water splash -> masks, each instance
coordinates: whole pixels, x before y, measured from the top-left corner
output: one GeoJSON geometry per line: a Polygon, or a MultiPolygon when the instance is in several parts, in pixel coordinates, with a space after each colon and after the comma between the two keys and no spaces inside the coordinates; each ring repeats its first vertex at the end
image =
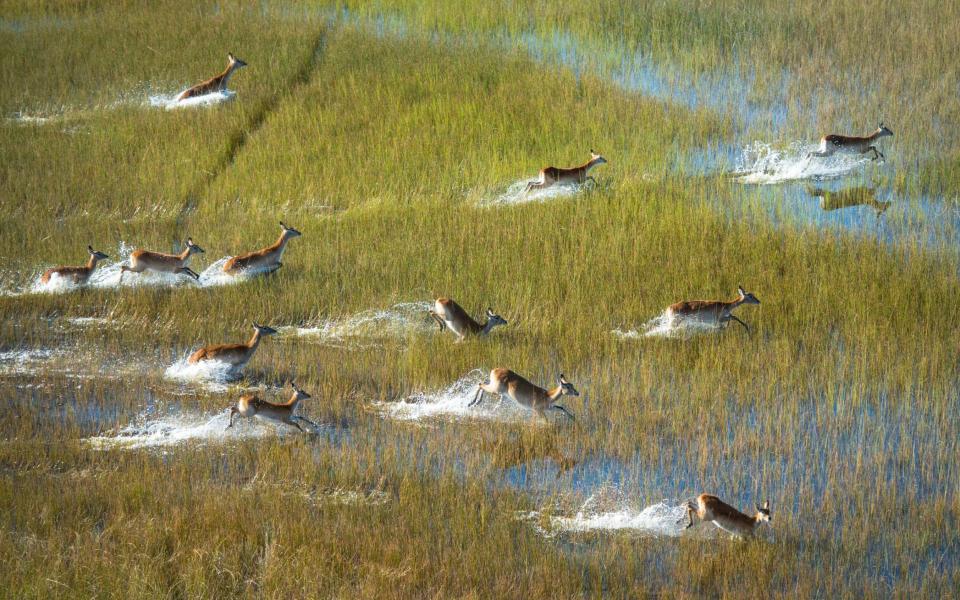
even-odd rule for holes
{"type": "Polygon", "coordinates": [[[798,141],[791,143],[786,150],[778,149],[766,143],[757,141],[746,147],[734,173],[736,181],[746,184],[767,185],[799,180],[822,180],[842,177],[872,161],[863,155],[853,155],[837,153],[829,157],[808,157],[809,153],[817,150],[819,146],[814,146],[798,141]]]}
{"type": "Polygon", "coordinates": [[[192,414],[178,414],[159,417],[154,419],[140,418],[138,423],[131,424],[111,434],[86,438],[85,443],[98,450],[168,447],[190,442],[209,443],[222,443],[235,440],[260,438],[285,434],[282,430],[264,422],[253,421],[245,426],[236,425],[228,430],[229,413],[222,412],[213,416],[192,414]]]}
{"type": "Polygon", "coordinates": [[[176,98],[182,92],[151,94],[148,98],[148,102],[149,106],[173,110],[213,106],[234,100],[236,96],[236,92],[229,90],[224,90],[193,97],[177,102],[176,98]]]}
{"type": "Polygon", "coordinates": [[[553,537],[561,534],[622,531],[628,531],[654,537],[676,537],[682,534],[685,528],[686,505],[682,502],[663,501],[639,509],[629,501],[622,498],[621,493],[614,488],[602,488],[587,499],[573,516],[559,516],[538,511],[534,511],[518,515],[521,519],[531,521],[539,532],[546,537],[553,537]]]}
{"type": "Polygon", "coordinates": [[[0,352],[0,374],[7,375],[26,375],[35,374],[44,371],[48,362],[60,354],[52,349],[41,349],[13,350],[0,352]]]}
{"type": "Polygon", "coordinates": [[[285,333],[289,332],[299,337],[313,338],[323,344],[340,345],[350,342],[351,348],[356,346],[356,338],[378,339],[389,338],[401,338],[414,333],[424,333],[432,330],[432,323],[427,316],[432,304],[429,301],[397,303],[386,309],[376,309],[361,312],[342,319],[332,319],[314,327],[288,328],[285,333]]]}
{"type": "Polygon", "coordinates": [[[445,388],[429,392],[417,392],[400,401],[374,403],[383,416],[397,420],[410,421],[418,421],[436,418],[448,418],[459,419],[463,418],[505,421],[513,421],[529,418],[531,413],[518,405],[507,397],[496,399],[487,395],[482,403],[473,407],[468,406],[475,396],[478,382],[486,381],[487,372],[480,369],[474,369],[445,388]]]}
{"type": "Polygon", "coordinates": [[[228,390],[228,384],[239,379],[242,373],[242,369],[238,369],[228,363],[217,360],[205,360],[194,363],[188,362],[189,354],[175,362],[166,369],[164,375],[166,379],[185,384],[198,384],[205,389],[215,392],[224,392],[228,390]]]}
{"type": "Polygon", "coordinates": [[[652,337],[687,339],[700,334],[716,333],[725,327],[712,323],[703,321],[693,318],[683,318],[673,314],[668,309],[648,321],[638,330],[627,330],[615,329],[609,333],[623,340],[635,340],[643,338],[652,337]]]}
{"type": "Polygon", "coordinates": [[[584,190],[587,186],[576,184],[555,184],[546,188],[526,191],[527,185],[533,179],[524,179],[512,183],[505,192],[495,198],[479,202],[478,205],[484,207],[506,206],[523,204],[535,202],[545,202],[556,199],[572,196],[584,190]]]}

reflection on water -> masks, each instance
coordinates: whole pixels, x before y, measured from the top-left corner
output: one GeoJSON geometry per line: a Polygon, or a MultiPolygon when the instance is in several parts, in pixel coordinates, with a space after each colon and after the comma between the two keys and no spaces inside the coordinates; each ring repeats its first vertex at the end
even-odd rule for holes
{"type": "Polygon", "coordinates": [[[830,211],[859,206],[868,206],[873,208],[878,216],[882,214],[891,206],[892,202],[878,200],[876,196],[876,190],[868,186],[857,186],[836,190],[810,185],[806,185],[806,193],[813,198],[819,199],[821,210],[830,211]]]}

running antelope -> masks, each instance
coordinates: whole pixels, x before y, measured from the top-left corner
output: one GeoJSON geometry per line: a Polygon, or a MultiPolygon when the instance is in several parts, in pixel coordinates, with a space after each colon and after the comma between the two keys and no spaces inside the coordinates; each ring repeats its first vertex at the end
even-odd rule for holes
{"type": "Polygon", "coordinates": [[[876,212],[878,216],[884,213],[892,203],[888,201],[881,201],[877,200],[874,189],[866,186],[860,186],[834,191],[822,188],[818,188],[807,185],[807,192],[811,197],[819,199],[821,208],[825,211],[830,211],[862,205],[872,207],[876,212]]]}
{"type": "Polygon", "coordinates": [[[557,387],[549,391],[535,385],[507,368],[496,368],[491,371],[488,384],[480,383],[474,398],[467,407],[478,406],[483,399],[484,392],[499,396],[506,394],[521,406],[534,411],[541,417],[546,418],[546,410],[552,410],[561,411],[571,419],[575,418],[566,408],[555,403],[564,395],[573,396],[580,396],[578,392],[573,385],[566,380],[563,374],[559,374],[557,387]]]}
{"type": "Polygon", "coordinates": [[[222,92],[226,90],[229,79],[235,71],[248,65],[244,61],[236,57],[232,53],[228,53],[228,63],[227,67],[223,72],[216,76],[199,83],[181,92],[175,99],[176,103],[190,98],[200,96],[216,92],[222,92]]]}
{"type": "Polygon", "coordinates": [[[204,346],[192,354],[188,360],[189,364],[207,360],[217,360],[229,364],[235,371],[239,371],[249,362],[263,337],[276,334],[276,330],[268,326],[260,325],[253,322],[254,334],[247,343],[231,344],[220,344],[204,346]]]}
{"type": "Polygon", "coordinates": [[[223,269],[225,273],[234,275],[246,270],[262,270],[268,272],[272,272],[282,267],[281,259],[288,241],[303,234],[297,230],[286,226],[281,220],[280,225],[282,229],[280,236],[275,243],[262,249],[233,257],[225,263],[223,269]]]}
{"type": "Polygon", "coordinates": [[[178,254],[169,254],[149,251],[142,249],[135,250],[130,257],[130,266],[121,265],[121,283],[125,272],[141,273],[146,270],[151,270],[159,272],[188,275],[198,281],[200,276],[186,265],[193,254],[206,252],[193,242],[192,238],[188,238],[184,250],[178,254]]]}
{"type": "Polygon", "coordinates": [[[754,535],[757,526],[763,522],[772,522],[768,500],[762,506],[756,505],[757,513],[752,517],[723,502],[716,496],[704,493],[697,498],[695,503],[691,500],[687,505],[687,516],[689,520],[686,529],[694,525],[694,516],[705,522],[712,522],[719,528],[737,537],[750,537],[754,535]]]}
{"type": "Polygon", "coordinates": [[[846,136],[833,134],[822,137],[819,151],[808,154],[808,158],[813,157],[828,157],[837,152],[856,154],[865,154],[872,151],[874,155],[873,160],[885,157],[874,144],[883,137],[895,134],[881,122],[875,132],[870,135],[864,137],[846,136]]]}
{"type": "Polygon", "coordinates": [[[85,285],[95,269],[99,261],[109,258],[107,254],[93,249],[92,246],[88,245],[89,260],[85,266],[61,266],[48,269],[41,275],[41,283],[48,284],[54,274],[60,278],[72,280],[75,285],[85,285]]]}
{"type": "Polygon", "coordinates": [[[230,407],[230,417],[228,429],[234,425],[234,414],[246,418],[257,417],[280,424],[286,424],[296,427],[301,431],[306,432],[298,421],[304,421],[316,429],[320,428],[317,424],[304,417],[295,414],[300,403],[307,399],[311,399],[311,395],[301,389],[291,382],[292,394],[288,401],[284,403],[273,403],[261,399],[253,394],[246,394],[240,397],[234,406],[230,407]]]}
{"type": "Polygon", "coordinates": [[[672,324],[675,320],[688,321],[695,321],[704,325],[709,325],[717,327],[726,326],[731,319],[744,326],[748,333],[750,332],[749,326],[731,313],[742,304],[754,304],[759,305],[760,301],[751,293],[745,291],[742,287],[737,287],[738,298],[729,302],[719,301],[705,301],[699,300],[678,302],[670,306],[667,312],[672,324]]]}
{"type": "Polygon", "coordinates": [[[429,311],[431,316],[435,320],[442,331],[447,326],[458,338],[457,343],[461,342],[469,335],[485,336],[496,326],[506,325],[507,321],[495,313],[488,307],[486,312],[487,322],[482,325],[476,321],[458,304],[454,300],[446,298],[440,298],[435,301],[434,309],[429,311]]]}
{"type": "Polygon", "coordinates": [[[560,168],[549,166],[540,170],[539,180],[528,183],[524,193],[536,189],[544,189],[555,184],[582,184],[589,180],[596,184],[595,179],[589,175],[590,170],[599,165],[607,163],[606,159],[590,149],[591,159],[582,165],[570,168],[560,168]]]}

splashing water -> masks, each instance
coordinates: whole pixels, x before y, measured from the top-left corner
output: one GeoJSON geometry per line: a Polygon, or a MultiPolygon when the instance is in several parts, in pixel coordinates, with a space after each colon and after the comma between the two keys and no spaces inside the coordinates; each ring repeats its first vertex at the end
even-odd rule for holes
{"type": "Polygon", "coordinates": [[[188,363],[188,355],[178,360],[167,368],[164,374],[166,379],[186,384],[198,384],[209,391],[220,392],[225,392],[228,388],[227,384],[237,380],[241,377],[241,370],[228,363],[217,360],[203,360],[196,363],[188,363]]]}
{"type": "Polygon", "coordinates": [[[432,330],[432,323],[427,316],[432,303],[423,301],[398,303],[386,309],[365,311],[339,320],[329,320],[316,327],[289,328],[295,336],[316,338],[322,343],[337,345],[352,338],[401,338],[412,333],[423,333],[432,330]]]}
{"type": "Polygon", "coordinates": [[[622,499],[620,491],[610,488],[602,488],[587,499],[577,512],[572,516],[546,515],[538,511],[534,511],[519,515],[521,519],[533,522],[536,529],[547,538],[561,534],[618,531],[631,531],[655,537],[676,537],[682,534],[685,528],[686,506],[681,502],[664,501],[639,509],[626,500],[622,499]]]}
{"type": "Polygon", "coordinates": [[[479,202],[480,206],[505,206],[522,204],[534,202],[545,202],[559,198],[571,196],[585,189],[585,185],[573,184],[555,184],[546,188],[533,190],[526,192],[527,184],[533,180],[525,179],[512,183],[506,191],[495,198],[484,202],[479,202]]]}
{"type": "Polygon", "coordinates": [[[52,349],[31,349],[29,350],[15,350],[0,352],[0,374],[13,374],[20,375],[38,373],[46,369],[46,364],[53,358],[60,354],[52,349]]]}
{"type": "Polygon", "coordinates": [[[26,293],[42,293],[55,294],[71,292],[83,287],[102,289],[135,287],[142,286],[167,287],[188,286],[213,287],[235,284],[274,270],[270,268],[256,269],[249,269],[237,274],[228,274],[223,272],[223,266],[232,257],[226,256],[216,261],[203,270],[196,281],[185,275],[147,270],[140,273],[122,272],[121,267],[129,264],[129,257],[136,248],[124,242],[120,242],[114,255],[117,259],[107,259],[99,264],[84,286],[79,286],[70,278],[62,278],[54,273],[46,283],[41,281],[42,273],[35,275],[27,288],[20,290],[7,290],[2,293],[9,296],[16,296],[26,293]]]}
{"type": "Polygon", "coordinates": [[[837,153],[829,157],[808,157],[809,153],[820,148],[799,142],[792,142],[786,150],[779,150],[766,143],[756,142],[744,149],[743,154],[735,172],[736,181],[746,184],[767,185],[799,180],[821,180],[841,177],[872,161],[865,156],[837,153]]]}
{"type": "Polygon", "coordinates": [[[176,99],[180,92],[172,93],[153,94],[149,96],[149,106],[163,108],[167,110],[173,110],[202,107],[208,107],[231,101],[236,98],[236,92],[228,90],[223,90],[189,98],[178,102],[176,99]]]}
{"type": "Polygon", "coordinates": [[[447,387],[433,392],[418,392],[400,401],[374,403],[385,417],[407,421],[418,421],[438,417],[487,419],[505,421],[529,418],[531,413],[505,397],[498,400],[487,395],[482,403],[473,407],[468,406],[475,396],[478,383],[486,380],[487,372],[479,369],[474,369],[447,387]]]}
{"type": "Polygon", "coordinates": [[[286,434],[279,428],[259,420],[252,420],[248,423],[235,423],[234,427],[227,429],[229,422],[229,413],[222,412],[213,416],[182,414],[165,416],[154,419],[141,419],[139,423],[129,425],[112,434],[87,438],[83,441],[98,450],[122,449],[131,449],[173,446],[189,442],[198,442],[202,443],[217,442],[221,443],[234,440],[253,439],[286,434]]]}
{"type": "Polygon", "coordinates": [[[625,340],[635,340],[647,337],[655,337],[687,339],[699,334],[715,333],[721,330],[722,326],[692,318],[678,318],[668,310],[664,312],[645,323],[639,330],[625,330],[617,329],[610,331],[613,335],[625,340]]]}

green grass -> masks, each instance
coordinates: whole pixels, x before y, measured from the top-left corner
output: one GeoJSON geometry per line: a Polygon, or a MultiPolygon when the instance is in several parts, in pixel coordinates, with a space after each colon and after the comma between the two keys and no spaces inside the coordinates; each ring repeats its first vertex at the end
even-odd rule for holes
{"type": "MultiPolygon", "coordinates": [[[[948,594],[959,584],[957,435],[958,259],[954,252],[821,232],[804,222],[774,226],[759,209],[740,220],[735,208],[748,199],[717,178],[685,176],[672,166],[705,139],[734,141],[735,117],[665,104],[616,87],[600,73],[576,75],[483,40],[483,33],[565,30],[586,40],[650,39],[648,51],[694,72],[727,66],[708,57],[734,40],[743,41],[743,61],[760,61],[760,44],[774,41],[768,63],[795,69],[792,51],[835,30],[822,13],[807,9],[699,10],[686,3],[619,10],[612,5],[520,6],[376,5],[407,20],[407,36],[381,35],[363,23],[331,23],[329,9],[208,4],[186,11],[172,3],[155,7],[13,6],[3,13],[34,26],[0,33],[4,112],[51,111],[58,119],[35,127],[3,122],[0,146],[0,266],[6,289],[21,288],[45,266],[82,261],[87,242],[113,253],[119,242],[165,250],[188,234],[208,251],[193,260],[194,269],[275,240],[280,218],[301,230],[274,276],[223,287],[145,287],[0,297],[0,350],[58,349],[31,374],[0,369],[0,558],[0,587],[12,596],[611,597],[927,596],[948,594]],[[165,367],[202,343],[247,339],[251,319],[279,326],[312,325],[444,294],[475,312],[490,304],[511,323],[486,339],[459,343],[419,326],[395,336],[330,343],[285,334],[263,342],[241,383],[222,393],[164,380],[165,367]],[[739,543],[697,531],[676,539],[615,532],[542,536],[534,526],[574,512],[599,488],[605,467],[624,474],[617,491],[632,508],[713,491],[744,508],[769,497],[776,526],[764,541],[739,543]],[[386,419],[378,404],[445,387],[473,370],[505,365],[544,384],[563,371],[584,395],[565,402],[578,421],[546,424],[442,419],[413,424],[386,419]],[[82,439],[171,413],[205,419],[232,404],[243,384],[274,400],[290,378],[313,395],[304,411],[332,434],[186,443],[158,449],[95,451],[82,439]],[[730,296],[740,283],[763,301],[738,312],[755,333],[735,329],[690,339],[618,339],[611,329],[637,329],[677,299],[730,296]],[[514,182],[534,177],[541,166],[580,163],[593,146],[611,161],[595,172],[599,185],[576,196],[509,207],[487,205],[514,182]],[[169,112],[143,105],[145,83],[171,92],[218,70],[229,48],[251,64],[233,80],[237,100],[212,108],[169,112]],[[71,325],[67,317],[105,317],[94,326],[71,325]],[[342,503],[344,490],[379,502],[342,503]],[[579,473],[554,474],[559,463],[579,473]]],[[[927,82],[946,38],[908,38],[927,82]]],[[[855,58],[847,43],[831,42],[813,54],[847,72],[855,58]]],[[[888,177],[920,188],[927,166],[895,162],[888,177]]],[[[912,15],[918,27],[951,9],[930,6],[912,15]]],[[[853,21],[862,11],[844,3],[832,9],[853,21]]],[[[916,139],[903,135],[901,153],[920,152],[916,139]]]]}

